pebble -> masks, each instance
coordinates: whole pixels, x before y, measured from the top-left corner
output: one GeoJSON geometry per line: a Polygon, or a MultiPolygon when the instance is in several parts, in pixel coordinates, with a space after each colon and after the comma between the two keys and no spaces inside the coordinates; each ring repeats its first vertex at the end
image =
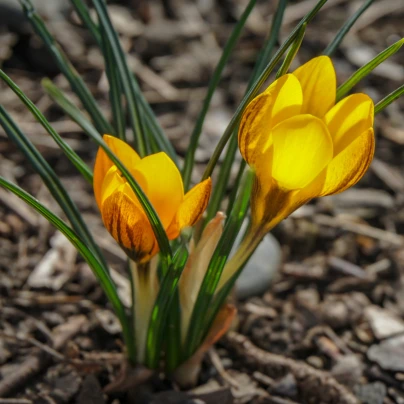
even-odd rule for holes
{"type": "Polygon", "coordinates": [[[404,372],[404,335],[394,337],[390,338],[383,341],[379,344],[372,345],[369,349],[367,355],[369,360],[375,362],[382,368],[386,370],[398,372],[404,372]]]}
{"type": "Polygon", "coordinates": [[[265,237],[252,256],[238,279],[236,285],[236,294],[239,299],[246,299],[250,297],[263,294],[268,288],[272,280],[275,273],[279,270],[281,261],[281,248],[276,238],[269,233],[265,237]]]}
{"type": "Polygon", "coordinates": [[[298,393],[298,388],[296,379],[293,374],[289,373],[288,374],[278,381],[276,383],[271,389],[271,392],[274,394],[284,396],[291,398],[293,398],[297,397],[298,393]]]}
{"type": "Polygon", "coordinates": [[[371,328],[376,338],[381,339],[385,339],[404,332],[404,322],[400,319],[395,316],[390,312],[377,306],[373,305],[366,308],[364,313],[365,317],[369,322],[371,328]]]}
{"type": "Polygon", "coordinates": [[[357,355],[349,354],[348,355],[340,356],[337,360],[331,371],[331,373],[337,381],[347,386],[352,387],[360,382],[363,373],[364,365],[357,355]]]}
{"type": "Polygon", "coordinates": [[[361,403],[366,404],[383,404],[386,396],[387,392],[386,386],[382,383],[378,381],[364,385],[357,385],[354,390],[361,403]]]}

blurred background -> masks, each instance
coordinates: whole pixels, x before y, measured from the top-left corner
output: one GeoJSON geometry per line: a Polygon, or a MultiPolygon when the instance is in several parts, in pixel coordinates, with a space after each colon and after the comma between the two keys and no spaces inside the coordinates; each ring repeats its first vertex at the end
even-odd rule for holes
{"type": "MultiPolygon", "coordinates": [[[[376,118],[376,156],[371,168],[358,186],[339,195],[321,199],[301,208],[274,230],[275,240],[266,241],[270,257],[261,259],[255,276],[265,286],[259,297],[251,291],[245,294],[248,299],[240,305],[240,330],[261,348],[304,361],[313,368],[329,370],[342,383],[354,389],[356,396],[365,403],[404,403],[404,99],[399,99],[376,118]],[[259,278],[261,272],[275,274],[274,281],[259,278]]],[[[124,0],[108,2],[111,18],[119,33],[131,67],[165,131],[180,155],[185,155],[193,125],[202,105],[210,78],[233,27],[248,3],[244,0],[124,0]]],[[[89,331],[68,342],[71,350],[81,353],[116,350],[119,328],[112,314],[103,307],[105,300],[90,271],[65,240],[23,203],[0,189],[0,288],[1,324],[17,332],[35,329],[29,316],[34,317],[50,328],[60,325],[72,316],[86,314],[89,331]]],[[[0,65],[47,117],[53,126],[91,166],[97,149],[74,122],[70,121],[42,90],[41,79],[48,76],[79,103],[51,57],[24,17],[17,0],[0,0],[0,65]]],[[[257,55],[267,36],[277,1],[259,0],[247,23],[244,31],[225,71],[204,126],[193,181],[199,181],[205,165],[243,95],[257,55]]],[[[112,265],[121,268],[124,254],[103,228],[90,188],[74,169],[56,145],[5,84],[0,83],[0,101],[57,172],[81,210],[112,265]]],[[[404,0],[376,0],[355,24],[333,57],[339,84],[343,83],[354,71],[404,35],[404,0]]],[[[110,117],[107,86],[102,57],[95,43],[65,0],[32,0],[48,27],[92,91],[106,116],[110,117]]],[[[292,66],[296,67],[322,52],[345,21],[364,1],[329,0],[307,29],[303,44],[292,66]]],[[[56,212],[58,208],[39,178],[0,128],[0,174],[19,184],[56,212]]],[[[365,92],[376,102],[404,83],[404,50],[399,51],[354,88],[354,92],[365,92]]],[[[232,377],[237,381],[247,403],[270,387],[273,395],[300,403],[297,381],[265,388],[265,382],[243,372],[223,348],[219,353],[232,377]],[[252,387],[247,395],[243,386],[252,387]]],[[[0,341],[0,376],[5,377],[30,353],[31,345],[19,342],[4,344],[0,341]]],[[[279,38],[285,39],[295,25],[317,2],[312,0],[290,1],[279,38]]],[[[44,375],[42,394],[34,382],[26,382],[34,398],[51,390],[54,382],[47,369],[44,375]]],[[[129,285],[117,270],[116,278],[124,295],[129,285]]],[[[203,382],[218,375],[203,374],[203,382]]],[[[81,390],[81,381],[72,396],[81,390]]]]}

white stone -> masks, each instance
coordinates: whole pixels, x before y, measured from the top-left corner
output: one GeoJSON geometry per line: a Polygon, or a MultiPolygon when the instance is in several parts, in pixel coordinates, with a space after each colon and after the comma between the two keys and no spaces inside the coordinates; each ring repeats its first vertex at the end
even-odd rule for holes
{"type": "Polygon", "coordinates": [[[377,306],[368,306],[365,310],[365,316],[369,322],[371,328],[376,338],[381,339],[385,339],[404,332],[404,322],[399,318],[394,315],[388,311],[377,306]]]}

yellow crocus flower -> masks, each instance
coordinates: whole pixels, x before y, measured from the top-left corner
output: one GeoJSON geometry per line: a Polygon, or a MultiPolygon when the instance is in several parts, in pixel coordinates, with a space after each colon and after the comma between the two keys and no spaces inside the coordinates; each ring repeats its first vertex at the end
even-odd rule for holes
{"type": "Polygon", "coordinates": [[[220,281],[219,288],[237,271],[254,250],[266,233],[299,207],[313,198],[342,192],[357,183],[367,170],[373,158],[375,142],[373,129],[374,113],[374,103],[367,95],[359,93],[348,96],[335,104],[336,94],[336,74],[330,58],[326,56],[320,56],[303,65],[292,73],[284,75],[271,84],[264,92],[252,100],[244,111],[240,124],[238,137],[240,153],[256,174],[251,200],[252,225],[249,232],[233,258],[227,263],[220,281]]]}
{"type": "MultiPolygon", "coordinates": [[[[198,184],[184,195],[183,182],[179,171],[171,159],[163,152],[154,154],[141,158],[128,144],[113,136],[104,135],[103,139],[137,181],[153,206],[170,240],[175,239],[184,227],[191,226],[199,220],[207,205],[211,191],[211,182],[210,178],[198,184]]],[[[94,170],[94,192],[97,204],[100,210],[105,227],[125,251],[129,257],[140,264],[146,263],[159,251],[159,247],[148,219],[135,194],[125,179],[103,150],[99,148],[96,158],[94,170]]]]}
{"type": "Polygon", "coordinates": [[[370,165],[374,152],[374,134],[373,130],[374,110],[374,103],[367,95],[359,93],[348,96],[335,105],[336,91],[336,74],[330,58],[326,56],[320,56],[303,65],[292,73],[284,75],[273,83],[260,95],[250,102],[243,115],[239,131],[239,147],[242,155],[248,164],[256,171],[256,182],[252,198],[252,219],[255,226],[264,225],[266,232],[299,207],[313,198],[342,192],[358,182],[370,165]]]}

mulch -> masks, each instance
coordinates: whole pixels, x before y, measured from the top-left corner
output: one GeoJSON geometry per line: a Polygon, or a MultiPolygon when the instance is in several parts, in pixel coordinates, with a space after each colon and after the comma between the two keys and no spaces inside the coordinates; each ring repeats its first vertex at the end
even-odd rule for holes
{"type": "MultiPolygon", "coordinates": [[[[119,325],[89,268],[63,237],[19,200],[0,189],[0,403],[152,404],[208,403],[294,404],[299,403],[356,403],[379,404],[404,403],[404,102],[402,98],[376,118],[377,140],[376,156],[369,171],[358,186],[342,194],[317,200],[300,209],[273,231],[282,246],[283,265],[266,294],[237,303],[239,313],[237,326],[206,355],[198,386],[184,393],[159,374],[134,391],[106,394],[104,387],[119,377],[124,362],[119,325]]],[[[110,9],[133,69],[137,73],[144,92],[181,157],[186,153],[190,131],[201,106],[208,82],[226,39],[246,2],[240,0],[215,2],[209,1],[114,2],[110,9]]],[[[55,128],[90,165],[97,151],[75,124],[69,121],[41,90],[40,79],[48,75],[70,94],[69,87],[40,43],[25,25],[0,25],[0,62],[5,70],[48,117],[55,128]]],[[[244,92],[257,52],[264,40],[275,3],[260,1],[225,72],[206,122],[193,179],[198,181],[216,143],[244,92]]],[[[73,169],[57,147],[6,86],[0,83],[1,101],[56,171],[79,207],[114,269],[114,276],[123,297],[128,296],[128,282],[122,271],[124,255],[102,226],[90,188],[73,169]]],[[[357,68],[404,35],[404,6],[401,0],[377,1],[359,21],[333,58],[341,84],[357,68]]],[[[74,15],[67,11],[65,19],[49,19],[49,26],[88,84],[105,113],[109,117],[107,88],[101,57],[90,37],[77,23],[74,15]]],[[[361,3],[344,0],[331,0],[308,28],[303,46],[296,59],[297,66],[321,52],[347,17],[361,3]]],[[[0,174],[17,183],[59,214],[59,209],[40,180],[15,146],[0,132],[0,174]]],[[[404,59],[401,51],[357,86],[356,91],[366,92],[376,101],[402,84],[404,77],[404,59]]],[[[292,27],[314,4],[311,0],[290,3],[280,37],[285,38],[292,27]]]]}

